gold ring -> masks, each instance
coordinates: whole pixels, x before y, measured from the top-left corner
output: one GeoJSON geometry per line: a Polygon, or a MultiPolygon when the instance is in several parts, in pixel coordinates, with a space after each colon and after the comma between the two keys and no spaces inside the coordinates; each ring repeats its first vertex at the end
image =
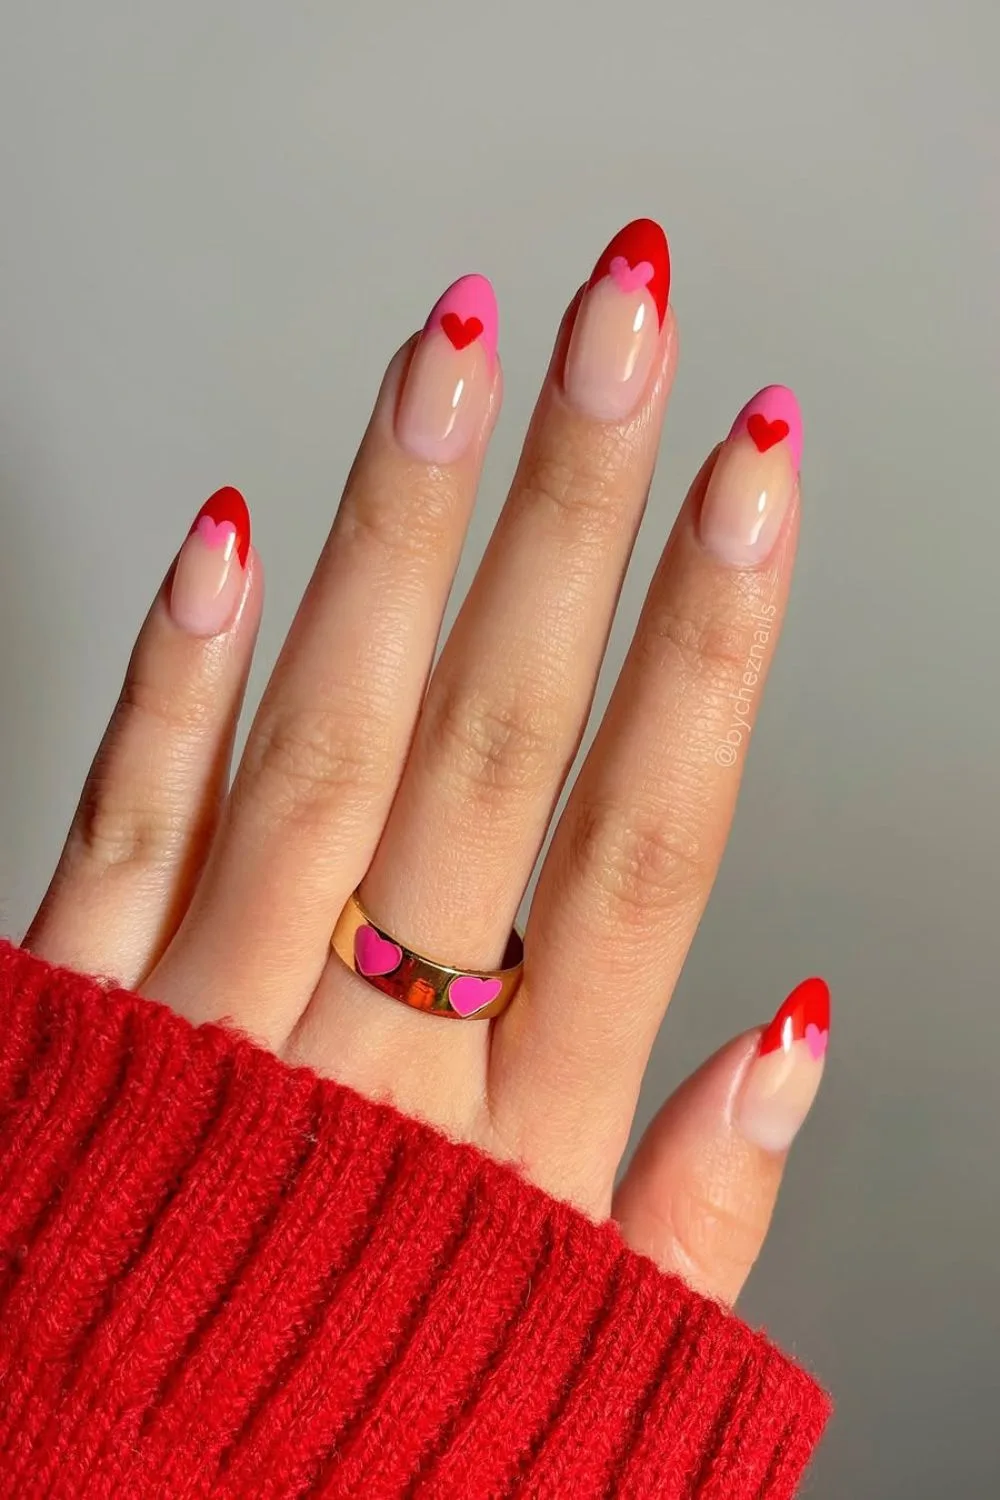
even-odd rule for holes
{"type": "Polygon", "coordinates": [[[520,985],[523,971],[523,943],[516,929],[512,931],[499,970],[474,970],[451,967],[409,949],[379,926],[363,907],[356,892],[348,900],[338,920],[331,939],[332,948],[347,967],[380,992],[421,1011],[456,1018],[491,1018],[503,1012],[520,985]]]}

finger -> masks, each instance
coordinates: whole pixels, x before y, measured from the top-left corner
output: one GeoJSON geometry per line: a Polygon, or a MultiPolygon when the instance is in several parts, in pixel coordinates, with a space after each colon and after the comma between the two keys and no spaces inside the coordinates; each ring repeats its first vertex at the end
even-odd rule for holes
{"type": "Polygon", "coordinates": [[[363,892],[367,906],[413,946],[451,955],[455,963],[484,968],[499,960],[586,716],[615,604],[651,479],[672,365],[672,321],[668,317],[669,255],[662,229],[640,220],[617,235],[597,263],[591,285],[578,307],[570,339],[560,340],[537,406],[507,504],[430,683],[407,768],[363,892]],[[625,253],[655,272],[655,284],[621,290],[606,268],[625,253]],[[434,847],[437,858],[414,870],[412,850],[434,847]]]}
{"type": "Polygon", "coordinates": [[[551,1161],[567,1151],[590,1168],[595,1149],[616,1162],[624,1148],[649,1051],[713,883],[732,818],[742,763],[782,619],[795,545],[800,423],[792,392],[772,386],[743,408],[727,441],[697,479],[661,561],[611,702],[567,805],[540,877],[526,936],[526,981],[510,1009],[499,1021],[491,1055],[491,1091],[500,1114],[527,1133],[532,1146],[551,1161]]]}
{"type": "Polygon", "coordinates": [[[822,1076],[830,1018],[829,991],[821,978],[804,981],[786,1000],[769,1026],[728,1044],[680,1087],[658,1114],[641,1141],[614,1197],[612,1213],[632,1247],[711,1297],[732,1305],[743,1287],[766,1236],[789,1149],[814,1100],[822,1076]]]}
{"type": "Polygon", "coordinates": [[[50,961],[136,985],[158,959],[179,922],[212,840],[227,785],[233,738],[259,622],[262,599],[262,570],[250,543],[250,517],[240,492],[226,487],[204,504],[141,630],[131,658],[122,692],[88,777],[53,880],[25,939],[25,945],[50,961]]]}
{"type": "Polygon", "coordinates": [[[322,972],[337,914],[369,864],[402,768],[470,512],[489,429],[499,404],[495,298],[486,278],[466,277],[449,289],[433,309],[421,339],[392,361],[330,534],[253,724],[213,858],[174,946],[153,977],[156,994],[195,1020],[229,1015],[270,1045],[281,1046],[322,972]],[[211,988],[195,982],[197,974],[218,973],[211,988]]]}
{"type": "MultiPolygon", "coordinates": [[[[405,773],[375,859],[361,887],[365,906],[406,945],[474,969],[498,963],[586,718],[616,601],[650,483],[674,360],[673,322],[668,310],[669,254],[661,227],[645,219],[623,229],[599,258],[568,335],[565,327],[539,400],[506,507],[432,678],[405,773]],[[414,851],[432,851],[433,858],[414,858],[414,851]]],[[[400,1006],[384,1006],[384,1026],[410,1039],[415,1018],[400,1006]]],[[[346,1004],[341,1028],[354,1034],[355,1020],[346,1004]]]]}

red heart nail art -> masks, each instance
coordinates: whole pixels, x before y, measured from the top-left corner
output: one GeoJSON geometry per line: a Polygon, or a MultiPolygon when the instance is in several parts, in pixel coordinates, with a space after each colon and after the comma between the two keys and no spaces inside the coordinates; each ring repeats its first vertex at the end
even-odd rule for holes
{"type": "Polygon", "coordinates": [[[781,441],[788,437],[790,429],[787,421],[779,418],[769,421],[760,411],[751,414],[747,421],[747,432],[760,452],[764,453],[781,441]]]}
{"type": "Polygon", "coordinates": [[[476,315],[463,319],[453,312],[446,312],[441,317],[440,326],[456,350],[464,349],[482,335],[484,326],[481,320],[476,315]]]}

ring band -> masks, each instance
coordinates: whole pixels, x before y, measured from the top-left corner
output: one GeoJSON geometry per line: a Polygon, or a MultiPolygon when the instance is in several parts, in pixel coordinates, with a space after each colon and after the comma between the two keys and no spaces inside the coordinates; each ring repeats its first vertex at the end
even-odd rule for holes
{"type": "Polygon", "coordinates": [[[512,930],[500,969],[488,971],[453,968],[410,950],[385,931],[367,913],[355,892],[348,900],[338,920],[330,944],[346,966],[382,993],[424,1012],[456,1018],[491,1018],[501,1013],[511,1001],[520,984],[523,970],[523,943],[516,929],[512,930]]]}

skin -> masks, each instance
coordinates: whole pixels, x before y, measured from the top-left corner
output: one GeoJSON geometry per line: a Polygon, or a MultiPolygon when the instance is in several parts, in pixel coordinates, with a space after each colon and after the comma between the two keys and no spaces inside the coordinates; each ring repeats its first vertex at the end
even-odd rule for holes
{"type": "Polygon", "coordinates": [[[619,681],[551,839],[527,922],[525,980],[513,1004],[497,1021],[442,1022],[375,993],[328,949],[336,915],[355,886],[380,923],[410,946],[477,969],[497,963],[584,732],[621,583],[643,511],[677,359],[676,327],[669,311],[644,397],[628,420],[600,423],[571,406],[561,380],[577,298],[566,313],[506,505],[464,605],[431,675],[436,641],[502,390],[499,367],[480,434],[457,461],[435,467],[407,454],[393,426],[415,339],[392,359],[328,538],[255,719],[230,791],[230,756],[262,606],[262,561],[251,548],[244,590],[231,627],[208,640],[186,633],[170,616],[168,574],[148,614],[54,877],[24,944],[48,960],[110,975],[197,1022],[227,1019],[279,1054],[427,1119],[519,1166],[540,1186],[597,1219],[613,1214],[632,1246],[724,1302],[734,1300],[762,1246],[784,1162],[740,1138],[732,1108],[759,1034],[751,1031],[722,1049],[660,1111],[615,1190],[648,1056],[718,870],[734,808],[747,734],[731,767],[717,763],[760,608],[775,606],[774,642],[784,609],[798,528],[798,493],[768,560],[754,569],[726,566],[701,545],[696,524],[715,453],[694,482],[660,560],[619,681]]]}

